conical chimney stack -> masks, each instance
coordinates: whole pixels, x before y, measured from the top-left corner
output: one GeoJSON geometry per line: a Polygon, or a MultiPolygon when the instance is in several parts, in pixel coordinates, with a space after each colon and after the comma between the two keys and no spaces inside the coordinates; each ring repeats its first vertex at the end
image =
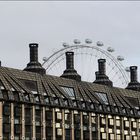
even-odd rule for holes
{"type": "Polygon", "coordinates": [[[106,76],[106,63],[105,65],[106,61],[105,59],[98,59],[98,70],[96,73],[95,71],[96,79],[94,82],[95,83],[105,85],[112,87],[113,85],[112,81],[109,80],[108,76],[106,76]]]}
{"type": "Polygon", "coordinates": [[[81,81],[81,77],[74,68],[74,52],[69,52],[71,51],[65,53],[66,57],[66,69],[61,76],[62,77],[70,79],[75,79],[73,80],[81,81]]]}
{"type": "Polygon", "coordinates": [[[128,87],[127,85],[126,89],[137,90],[135,91],[140,91],[140,84],[137,79],[137,66],[130,66],[130,83],[128,83],[128,87]]]}
{"type": "Polygon", "coordinates": [[[30,55],[30,61],[27,65],[27,67],[23,70],[33,72],[41,74],[45,74],[46,72],[46,71],[41,65],[38,61],[38,44],[36,43],[31,43],[30,45],[29,43],[30,55]]]}

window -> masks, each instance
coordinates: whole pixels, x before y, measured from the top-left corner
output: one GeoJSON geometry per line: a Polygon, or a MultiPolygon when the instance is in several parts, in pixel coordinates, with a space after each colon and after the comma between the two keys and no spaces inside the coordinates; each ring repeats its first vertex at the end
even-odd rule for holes
{"type": "Polygon", "coordinates": [[[36,126],[40,126],[41,124],[41,110],[36,109],[35,112],[36,125],[36,126]]]}
{"type": "Polygon", "coordinates": [[[59,99],[56,97],[54,97],[54,102],[55,104],[59,104],[59,99]]]}
{"type": "Polygon", "coordinates": [[[36,103],[39,103],[40,102],[38,94],[37,96],[36,94],[35,99],[36,103]]]}
{"type": "Polygon", "coordinates": [[[26,125],[25,128],[25,140],[30,140],[32,135],[32,127],[29,125],[30,126],[26,125]]]}
{"type": "Polygon", "coordinates": [[[21,132],[21,126],[17,124],[15,126],[14,124],[14,129],[15,127],[14,131],[16,134],[20,134],[21,132]]]}
{"type": "Polygon", "coordinates": [[[25,140],[30,140],[32,135],[32,116],[31,118],[32,114],[32,107],[31,106],[25,105],[25,140]]]}
{"type": "Polygon", "coordinates": [[[95,93],[107,106],[109,104],[108,99],[106,93],[95,92],[95,93]]]}
{"type": "Polygon", "coordinates": [[[37,82],[34,81],[21,79],[21,82],[30,90],[34,93],[36,93],[38,91],[37,86],[37,82]]]}
{"type": "Polygon", "coordinates": [[[4,90],[2,91],[3,97],[5,100],[8,100],[8,91],[4,90]]]}
{"type": "Polygon", "coordinates": [[[14,98],[17,102],[19,100],[19,96],[17,91],[13,91],[14,98]]]}
{"type": "Polygon", "coordinates": [[[60,86],[63,90],[70,98],[75,99],[75,95],[74,90],[72,87],[68,87],[60,86]]]}
{"type": "Polygon", "coordinates": [[[41,140],[41,126],[36,126],[36,138],[37,140],[41,140]]]}
{"type": "Polygon", "coordinates": [[[44,98],[46,103],[49,103],[49,97],[46,97],[44,98]]]}
{"type": "Polygon", "coordinates": [[[10,123],[10,116],[4,116],[3,119],[3,123],[10,123]]]}
{"type": "Polygon", "coordinates": [[[5,88],[0,80],[0,89],[2,90],[6,89],[5,88]]]}
{"type": "Polygon", "coordinates": [[[4,115],[10,115],[10,106],[9,105],[5,105],[4,107],[3,105],[3,109],[4,115]]]}
{"type": "Polygon", "coordinates": [[[135,106],[136,109],[139,109],[139,102],[137,98],[131,97],[126,97],[130,103],[134,106],[135,106]]]}
{"type": "Polygon", "coordinates": [[[65,132],[65,138],[66,140],[70,140],[70,129],[66,129],[65,132]]]}
{"type": "Polygon", "coordinates": [[[45,114],[46,120],[46,139],[48,140],[52,140],[53,132],[52,125],[52,121],[53,117],[52,114],[52,110],[48,108],[47,107],[45,112],[46,116],[45,114]]]}
{"type": "Polygon", "coordinates": [[[70,135],[71,137],[71,126],[70,128],[71,124],[71,114],[69,110],[65,110],[65,116],[64,114],[65,124],[65,138],[66,140],[70,140],[71,139],[70,135]]]}
{"type": "Polygon", "coordinates": [[[10,133],[11,129],[10,130],[10,125],[8,124],[4,124],[3,127],[3,132],[6,133],[10,133]]]}
{"type": "Polygon", "coordinates": [[[29,101],[29,96],[30,95],[26,94],[24,96],[25,101],[29,101]]]}
{"type": "Polygon", "coordinates": [[[21,115],[21,107],[19,106],[15,106],[14,113],[15,116],[18,117],[21,115]]]}

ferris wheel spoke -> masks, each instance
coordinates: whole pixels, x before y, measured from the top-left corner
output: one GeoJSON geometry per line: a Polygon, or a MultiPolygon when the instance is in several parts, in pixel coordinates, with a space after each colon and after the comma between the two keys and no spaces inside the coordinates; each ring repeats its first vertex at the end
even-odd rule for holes
{"type": "Polygon", "coordinates": [[[110,74],[114,71],[115,67],[114,65],[110,70],[110,71],[107,72],[107,75],[112,75],[110,74]]]}
{"type": "MultiPolygon", "coordinates": [[[[117,71],[112,77],[111,81],[112,79],[113,81],[116,77],[118,73],[117,71]]],[[[114,83],[116,82],[115,80],[114,83]]]]}
{"type": "Polygon", "coordinates": [[[75,54],[75,60],[74,62],[75,68],[82,78],[83,79],[87,81],[93,82],[95,77],[95,71],[97,71],[98,64],[97,61],[99,58],[106,59],[107,74],[109,77],[113,82],[115,86],[122,85],[120,86],[125,86],[125,85],[128,81],[128,77],[127,79],[128,74],[126,74],[124,68],[120,62],[118,62],[116,58],[106,51],[98,47],[94,46],[84,45],[77,44],[75,45],[69,46],[59,50],[59,51],[54,52],[54,54],[52,54],[47,60],[49,61],[44,62],[42,65],[46,68],[47,74],[53,73],[53,75],[55,75],[60,76],[64,70],[65,68],[65,52],[68,51],[73,51],[75,54]],[[120,81],[122,82],[119,82],[120,81]]]}
{"type": "MultiPolygon", "coordinates": [[[[91,62],[91,66],[97,66],[97,53],[99,52],[96,51],[92,48],[92,52],[93,54],[92,54],[92,58],[93,58],[91,62]],[[94,53],[94,50],[95,52],[95,55],[93,55],[94,53]]],[[[90,78],[93,79],[90,81],[94,81],[95,79],[95,71],[93,71],[94,69],[92,67],[89,77],[90,78]],[[94,74],[94,75],[93,76],[93,74],[94,74]],[[93,78],[91,78],[91,77],[92,77],[93,78]]]]}

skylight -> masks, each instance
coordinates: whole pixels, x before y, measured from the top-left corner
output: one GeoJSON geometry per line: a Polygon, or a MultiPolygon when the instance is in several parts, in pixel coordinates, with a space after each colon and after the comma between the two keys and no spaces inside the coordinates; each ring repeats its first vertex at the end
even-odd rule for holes
{"type": "Polygon", "coordinates": [[[95,93],[107,106],[109,104],[108,99],[106,93],[96,92],[95,93]]]}
{"type": "Polygon", "coordinates": [[[137,98],[131,97],[126,97],[131,104],[137,109],[139,109],[139,102],[137,98]]]}
{"type": "Polygon", "coordinates": [[[68,87],[60,86],[63,90],[70,98],[75,99],[75,95],[74,90],[72,87],[68,87]]]}

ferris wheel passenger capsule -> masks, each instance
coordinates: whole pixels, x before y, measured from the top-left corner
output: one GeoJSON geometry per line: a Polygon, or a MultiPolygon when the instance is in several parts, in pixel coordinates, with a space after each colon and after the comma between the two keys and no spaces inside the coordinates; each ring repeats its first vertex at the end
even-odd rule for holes
{"type": "Polygon", "coordinates": [[[73,42],[75,43],[73,44],[80,44],[81,43],[80,40],[76,39],[75,38],[73,42]]]}
{"type": "Polygon", "coordinates": [[[98,40],[96,44],[98,45],[96,46],[100,46],[100,47],[104,45],[103,42],[99,41],[98,40]]]}
{"type": "Polygon", "coordinates": [[[85,43],[90,44],[92,43],[92,40],[90,39],[85,39],[85,43]]]}
{"type": "Polygon", "coordinates": [[[115,51],[114,48],[108,47],[107,50],[109,52],[114,52],[115,51]]]}
{"type": "Polygon", "coordinates": [[[126,67],[125,70],[126,72],[130,72],[130,68],[128,67],[126,67]]]}
{"type": "Polygon", "coordinates": [[[64,42],[63,45],[63,47],[68,47],[69,45],[68,44],[64,42]]]}
{"type": "Polygon", "coordinates": [[[124,57],[122,56],[118,56],[117,59],[119,61],[123,61],[124,59],[124,57]]]}
{"type": "Polygon", "coordinates": [[[42,61],[43,60],[45,63],[47,61],[47,57],[43,57],[42,61]]]}

